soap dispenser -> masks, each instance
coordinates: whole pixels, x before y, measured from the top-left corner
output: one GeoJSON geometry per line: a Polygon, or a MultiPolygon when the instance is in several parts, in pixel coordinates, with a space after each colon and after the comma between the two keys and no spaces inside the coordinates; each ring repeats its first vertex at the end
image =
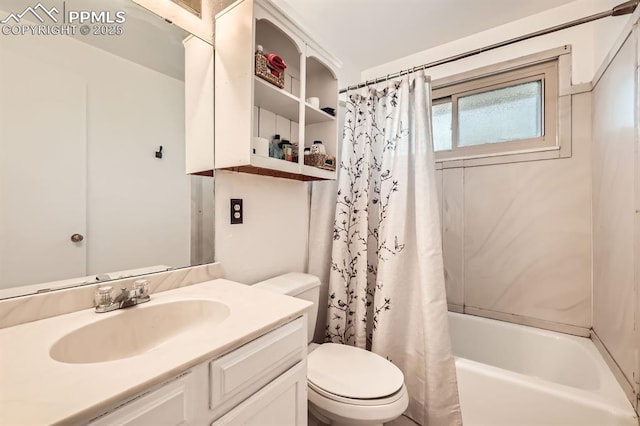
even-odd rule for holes
{"type": "Polygon", "coordinates": [[[280,159],[284,159],[283,150],[282,152],[281,144],[282,142],[279,134],[275,134],[270,144],[269,149],[269,157],[280,159]]]}

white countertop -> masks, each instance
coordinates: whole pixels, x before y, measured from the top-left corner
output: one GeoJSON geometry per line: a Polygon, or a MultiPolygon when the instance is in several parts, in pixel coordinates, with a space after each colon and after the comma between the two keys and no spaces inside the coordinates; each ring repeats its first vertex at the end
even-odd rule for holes
{"type": "Polygon", "coordinates": [[[99,314],[90,309],[11,327],[0,330],[0,425],[47,425],[87,421],[107,410],[119,401],[127,399],[196,365],[219,356],[261,335],[302,315],[310,303],[222,279],[212,281],[154,294],[151,301],[140,306],[99,314]],[[230,309],[230,314],[223,323],[207,328],[199,327],[172,338],[154,349],[142,354],[120,360],[87,364],[69,364],[56,361],[49,356],[49,350],[56,341],[73,330],[112,315],[126,315],[128,309],[139,309],[156,304],[188,299],[213,300],[226,304],[230,309]]]}

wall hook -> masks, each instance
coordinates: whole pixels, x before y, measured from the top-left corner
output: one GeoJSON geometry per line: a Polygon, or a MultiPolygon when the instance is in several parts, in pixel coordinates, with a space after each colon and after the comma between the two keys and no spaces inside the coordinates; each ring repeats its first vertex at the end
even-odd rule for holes
{"type": "Polygon", "coordinates": [[[158,151],[155,152],[155,157],[161,159],[163,158],[163,148],[164,147],[160,146],[158,151]]]}

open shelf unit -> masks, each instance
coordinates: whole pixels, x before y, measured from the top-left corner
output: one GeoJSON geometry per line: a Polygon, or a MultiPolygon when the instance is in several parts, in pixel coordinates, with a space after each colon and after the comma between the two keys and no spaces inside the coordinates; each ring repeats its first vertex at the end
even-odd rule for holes
{"type": "Polygon", "coordinates": [[[215,83],[215,168],[303,180],[335,179],[337,172],[304,164],[304,147],[310,147],[316,139],[322,141],[328,156],[335,157],[337,153],[338,130],[336,117],[320,109],[326,107],[338,109],[338,83],[335,71],[340,64],[267,0],[244,0],[235,3],[216,16],[215,83]],[[260,45],[265,54],[274,53],[282,57],[287,64],[283,89],[255,75],[255,53],[260,45]],[[253,138],[260,137],[272,140],[276,134],[298,146],[297,162],[256,155],[252,146],[253,138]],[[310,97],[319,97],[320,104],[317,109],[304,100],[310,97]]]}

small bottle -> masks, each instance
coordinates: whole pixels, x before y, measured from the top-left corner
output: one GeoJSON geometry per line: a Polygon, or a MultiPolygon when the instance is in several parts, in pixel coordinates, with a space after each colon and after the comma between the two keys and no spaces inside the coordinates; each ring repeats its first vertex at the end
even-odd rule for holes
{"type": "Polygon", "coordinates": [[[283,154],[281,146],[281,143],[280,134],[275,134],[269,146],[269,157],[280,159],[283,159],[283,154]]]}
{"type": "Polygon", "coordinates": [[[292,153],[293,153],[292,149],[292,145],[289,140],[287,140],[283,139],[280,145],[283,153],[283,159],[287,161],[292,161],[292,153]]]}

